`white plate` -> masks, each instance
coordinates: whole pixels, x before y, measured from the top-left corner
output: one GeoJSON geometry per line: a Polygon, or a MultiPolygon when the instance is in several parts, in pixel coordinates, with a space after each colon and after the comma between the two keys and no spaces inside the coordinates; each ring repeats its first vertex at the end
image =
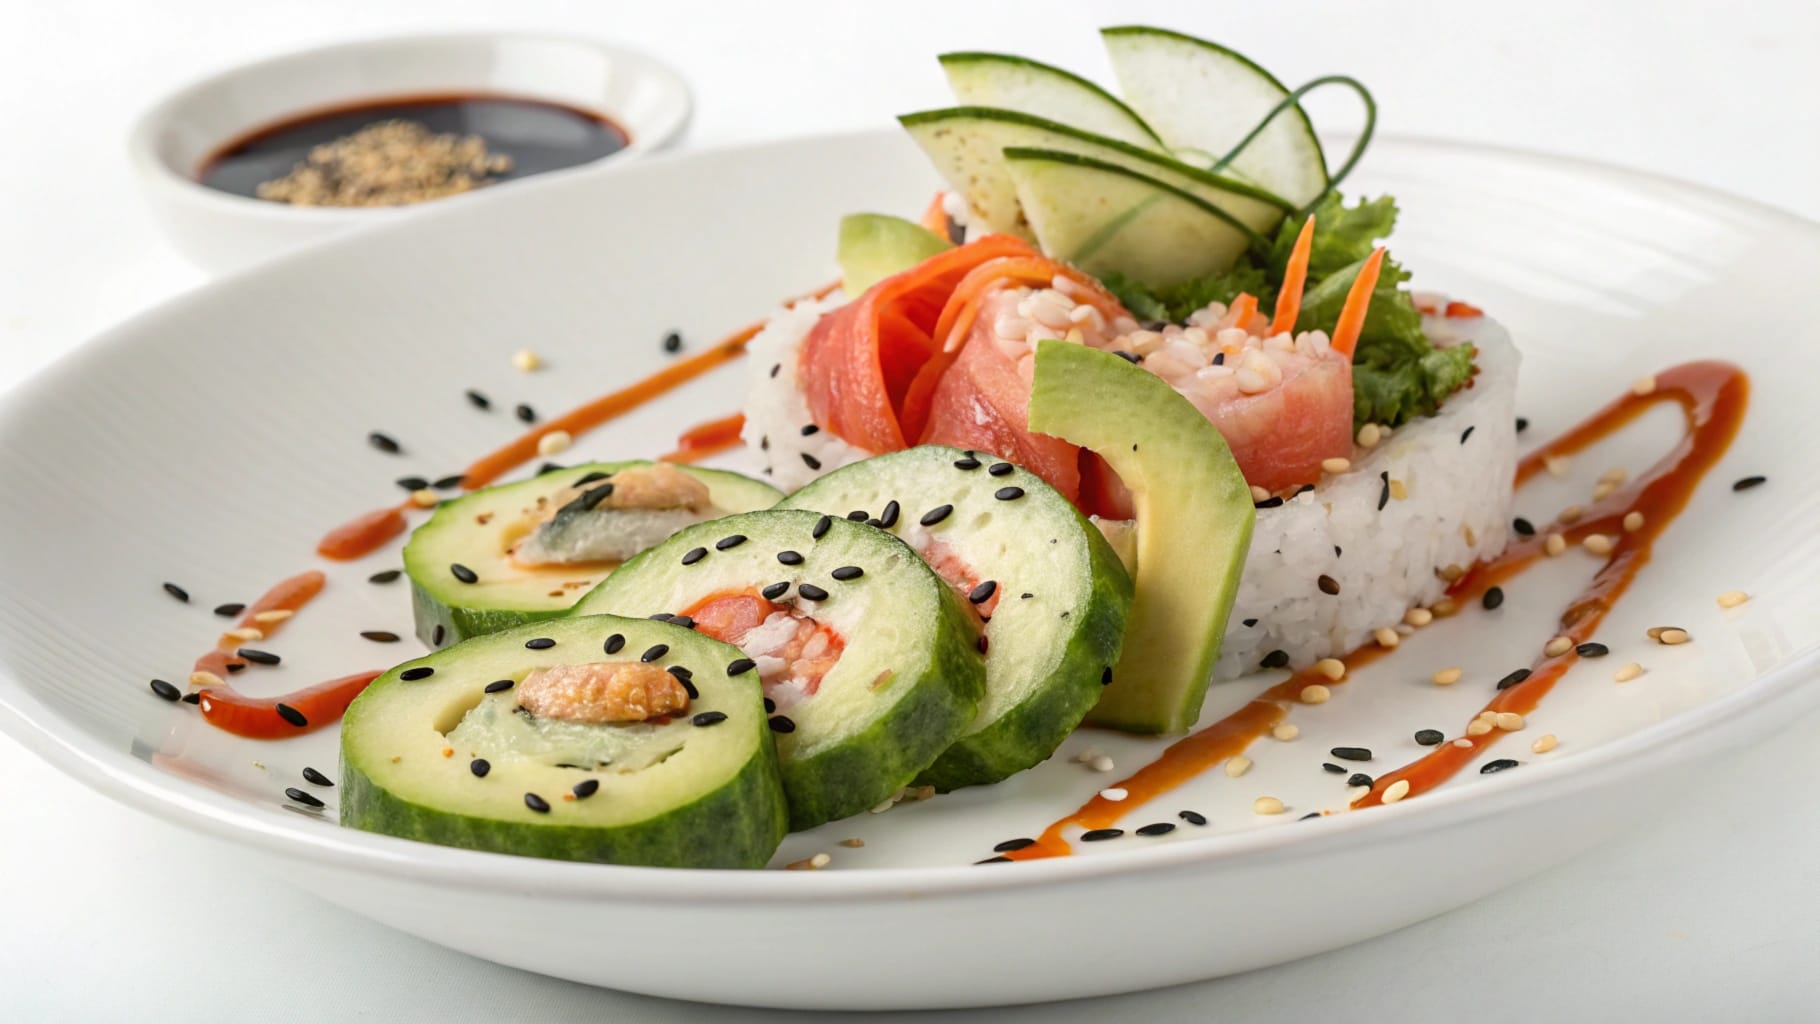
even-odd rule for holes
{"type": "MultiPolygon", "coordinates": [[[[1527,354],[1520,403],[1538,440],[1574,422],[1639,375],[1688,359],[1724,356],[1753,371],[1755,392],[1745,428],[1601,633],[1614,657],[1577,667],[1521,734],[1495,749],[1524,767],[1460,781],[1397,806],[1298,823],[1298,812],[1343,805],[1343,780],[1318,769],[1329,745],[1364,744],[1380,751],[1371,772],[1416,756],[1415,728],[1460,729],[1508,667],[1526,663],[1592,558],[1560,558],[1521,580],[1495,621],[1476,610],[1421,632],[1322,706],[1294,710],[1302,739],[1254,747],[1255,769],[1237,781],[1216,772],[1130,816],[1131,826],[1196,807],[1214,823],[1150,841],[1129,837],[1050,862],[972,867],[998,840],[1033,833],[1111,781],[1067,760],[1089,741],[1132,769],[1162,743],[1083,732],[1049,763],[1010,782],[827,826],[787,841],[777,864],[825,848],[835,859],[825,872],[682,872],[544,862],[422,845],[344,830],[283,800],[306,763],[334,773],[333,732],[262,744],[230,738],[146,691],[149,676],[177,677],[222,626],[207,610],[313,564],[312,543],[325,527],[394,497],[393,476],[445,474],[515,432],[509,414],[468,408],[465,387],[551,412],[662,365],[659,338],[674,327],[700,345],[829,276],[835,221],[845,211],[918,211],[934,183],[919,154],[895,133],[804,140],[652,161],[609,175],[528,184],[278,261],[184,298],[98,340],[15,394],[0,413],[0,708],[6,729],[69,773],[137,807],[237,843],[282,876],[354,911],[479,957],[575,980],[685,998],[795,1007],[938,1007],[1067,998],[1176,983],[1288,960],[1380,934],[1470,901],[1559,862],[1673,805],[1676,786],[1712,754],[1761,737],[1820,700],[1810,678],[1820,654],[1820,543],[1808,527],[1818,504],[1807,441],[1820,423],[1809,396],[1820,354],[1800,342],[1819,320],[1820,229],[1764,208],[1643,175],[1489,149],[1399,140],[1375,146],[1352,189],[1397,194],[1407,215],[1394,241],[1421,286],[1469,298],[1507,321],[1527,354]],[[1648,644],[1643,628],[1672,620],[1698,639],[1673,650],[1648,644]],[[548,372],[517,374],[508,356],[528,345],[549,359],[548,372]],[[1443,691],[1425,681],[1442,664],[1466,665],[1468,681],[1443,691]],[[382,456],[362,440],[374,428],[399,437],[408,454],[382,456]],[[1285,799],[1293,813],[1264,819],[1249,809],[1263,792],[1285,799]],[[1610,671],[1633,657],[1650,674],[1620,687],[1610,671]],[[1714,594],[1750,590],[1750,604],[1722,614],[1714,594]],[[1756,472],[1771,483],[1741,496],[1726,484],[1756,472]],[[167,578],[192,589],[190,606],[159,592],[167,578]],[[1557,733],[1557,751],[1531,756],[1530,737],[1557,733]]],[[[273,643],[286,663],[237,678],[252,693],[272,693],[379,663],[391,652],[356,638],[357,629],[410,630],[406,589],[363,582],[398,558],[394,548],[357,564],[329,566],[330,590],[273,643]]],[[[727,370],[586,439],[568,459],[651,454],[682,425],[734,408],[741,374],[727,370]]],[[[1674,437],[1665,413],[1576,461],[1577,480],[1533,484],[1518,510],[1542,519],[1614,462],[1640,467],[1674,437]]],[[[1263,685],[1251,679],[1216,687],[1205,721],[1263,685]]]]}

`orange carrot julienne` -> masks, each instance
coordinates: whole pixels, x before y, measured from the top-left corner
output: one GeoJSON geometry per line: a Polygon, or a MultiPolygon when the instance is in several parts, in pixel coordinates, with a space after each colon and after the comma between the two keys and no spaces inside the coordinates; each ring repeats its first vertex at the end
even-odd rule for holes
{"type": "Polygon", "coordinates": [[[1380,246],[1371,255],[1352,284],[1335,327],[1332,344],[1335,350],[1350,358],[1359,339],[1386,250],[1380,246]]]}
{"type": "Polygon", "coordinates": [[[1232,325],[1244,330],[1248,330],[1246,323],[1256,315],[1258,303],[1256,297],[1248,293],[1240,293],[1233,301],[1229,308],[1228,317],[1232,325]]]}
{"type": "Polygon", "coordinates": [[[948,238],[948,219],[943,200],[945,195],[938,190],[921,217],[920,225],[926,229],[944,238],[948,238]]]}
{"type": "Polygon", "coordinates": [[[1271,336],[1293,330],[1299,315],[1310,257],[1315,219],[1311,214],[1306,220],[1297,238],[1286,266],[1284,282],[1278,296],[1273,320],[1269,330],[1271,336]]]}

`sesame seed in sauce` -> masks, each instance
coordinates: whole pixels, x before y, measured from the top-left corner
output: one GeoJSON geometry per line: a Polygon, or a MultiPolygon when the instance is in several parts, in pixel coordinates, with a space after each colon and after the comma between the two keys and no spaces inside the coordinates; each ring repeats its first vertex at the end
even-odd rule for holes
{"type": "Polygon", "coordinates": [[[368,582],[374,584],[386,584],[396,581],[402,575],[401,570],[394,569],[390,569],[374,573],[368,577],[368,582]]]}
{"type": "Polygon", "coordinates": [[[400,679],[406,681],[416,681],[428,678],[434,674],[434,668],[426,665],[421,665],[405,669],[400,672],[400,679]]]}
{"type": "Polygon", "coordinates": [[[1638,396],[1646,396],[1653,393],[1657,387],[1657,382],[1655,376],[1645,376],[1634,381],[1630,388],[1631,393],[1638,396]]]}
{"type": "Polygon", "coordinates": [[[1111,802],[1123,802],[1129,795],[1128,791],[1122,788],[1116,787],[1109,787],[1100,791],[1097,795],[1101,798],[1111,802]]]}
{"type": "Polygon", "coordinates": [[[549,813],[551,808],[548,802],[536,793],[526,793],[523,798],[524,805],[533,812],[542,813],[549,813]]]}
{"type": "Polygon", "coordinates": [[[199,670],[191,673],[187,680],[191,686],[201,688],[222,686],[226,683],[221,677],[211,672],[199,670]]]}
{"type": "Polygon", "coordinates": [[[267,666],[278,665],[281,661],[280,656],[266,651],[242,647],[236,650],[236,655],[248,662],[267,666]]]}
{"type": "MultiPolygon", "coordinates": [[[[980,865],[998,863],[1009,863],[1013,859],[1000,855],[991,857],[974,862],[975,865],[980,865]]],[[[891,799],[871,809],[871,813],[880,813],[885,810],[889,810],[894,803],[891,799]]]]}
{"type": "Polygon", "coordinates": [[[711,726],[725,721],[728,717],[726,713],[719,711],[707,711],[696,714],[692,717],[691,721],[694,726],[701,727],[711,726]]]}
{"type": "Polygon", "coordinates": [[[1566,550],[1566,540],[1563,534],[1556,532],[1552,532],[1545,537],[1544,548],[1545,553],[1550,556],[1558,556],[1566,550]]]}
{"type": "Polygon", "coordinates": [[[867,522],[869,518],[869,514],[863,510],[853,510],[847,514],[845,518],[849,521],[856,522],[867,522]]]}
{"type": "Polygon", "coordinates": [[[819,586],[806,582],[798,585],[798,593],[804,599],[809,601],[818,602],[827,600],[829,596],[828,592],[819,586]]]}
{"type": "Polygon", "coordinates": [[[1186,823],[1199,827],[1204,826],[1208,823],[1205,816],[1198,812],[1193,810],[1184,810],[1177,813],[1178,817],[1186,823]]]}
{"type": "Polygon", "coordinates": [[[1583,658],[1593,658],[1606,656],[1609,652],[1607,645],[1596,642],[1586,642],[1575,647],[1576,654],[1583,658]]]}
{"type": "Polygon", "coordinates": [[[1099,842],[1114,839],[1124,835],[1124,830],[1116,828],[1102,828],[1084,831],[1079,838],[1083,842],[1099,842]]]}
{"type": "Polygon", "coordinates": [[[1485,735],[1493,731],[1494,727],[1493,723],[1487,720],[1479,719],[1470,723],[1465,730],[1467,735],[1473,737],[1485,735]]]}
{"type": "Polygon", "coordinates": [[[1506,732],[1521,731],[1525,726],[1526,722],[1522,715],[1512,712],[1499,712],[1493,721],[1494,725],[1499,729],[1506,732]]]}
{"type": "Polygon", "coordinates": [[[1571,638],[1564,636],[1555,636],[1544,647],[1544,654],[1549,657],[1558,657],[1573,649],[1574,644],[1571,638]]]}
{"type": "Polygon", "coordinates": [[[1400,643],[1401,637],[1395,630],[1388,627],[1383,627],[1375,631],[1374,639],[1380,647],[1389,648],[1396,648],[1400,643]]]}
{"type": "Polygon", "coordinates": [[[478,575],[470,568],[460,563],[452,563],[449,567],[450,572],[457,580],[465,584],[473,584],[478,582],[478,575]]]}
{"type": "Polygon", "coordinates": [[[1457,748],[1468,749],[1472,749],[1475,745],[1471,740],[1463,738],[1453,740],[1452,745],[1457,748]]]}
{"type": "Polygon", "coordinates": [[[1589,534],[1583,539],[1582,544],[1586,550],[1596,555],[1608,555],[1615,549],[1615,540],[1610,536],[1602,534],[1589,534]]]}
{"type": "Polygon", "coordinates": [[[1433,622],[1434,612],[1428,609],[1419,607],[1412,607],[1405,612],[1403,619],[1404,623],[1416,627],[1423,627],[1433,622]]]}
{"type": "Polygon", "coordinates": [[[1253,812],[1260,815],[1278,815],[1284,813],[1287,809],[1285,805],[1280,799],[1270,796],[1260,796],[1253,801],[1253,812]]]}
{"type": "Polygon", "coordinates": [[[1013,852],[1027,848],[1036,844],[1036,840],[1028,837],[1019,837],[999,842],[993,846],[994,852],[999,853],[1013,852]]]}
{"type": "Polygon", "coordinates": [[[1558,478],[1565,477],[1571,468],[1571,461],[1568,457],[1561,455],[1549,455],[1544,457],[1544,466],[1549,475],[1558,478]]]}
{"type": "Polygon", "coordinates": [[[284,792],[287,798],[301,805],[315,809],[325,808],[324,802],[312,794],[294,787],[287,787],[284,792]]]}
{"type": "Polygon", "coordinates": [[[1380,798],[1382,803],[1388,804],[1397,802],[1408,796],[1410,789],[1410,783],[1407,779],[1394,782],[1383,791],[1380,798]]]}
{"type": "Polygon", "coordinates": [[[790,582],[778,582],[765,587],[760,593],[765,599],[774,601],[783,596],[787,593],[790,587],[790,582]]]}
{"type": "Polygon", "coordinates": [[[1392,497],[1399,501],[1404,500],[1408,497],[1408,491],[1406,483],[1400,479],[1392,479],[1388,481],[1389,491],[1392,497]]]}
{"type": "Polygon", "coordinates": [[[1720,594],[1716,599],[1718,606],[1723,609],[1730,609],[1738,607],[1750,600],[1750,596],[1746,592],[1738,590],[1732,590],[1720,594]]]}
{"type": "Polygon", "coordinates": [[[280,702],[274,705],[276,713],[289,724],[298,728],[302,728],[308,726],[308,719],[304,714],[287,704],[280,702]]]}
{"type": "Polygon", "coordinates": [[[1519,668],[1506,675],[1496,685],[1497,690],[1503,690],[1527,680],[1531,674],[1531,670],[1527,668],[1519,668]]]}
{"type": "Polygon", "coordinates": [[[182,694],[175,685],[165,680],[155,678],[150,680],[150,688],[153,693],[164,700],[175,702],[182,698],[182,694]]]}
{"type": "Polygon", "coordinates": [[[403,450],[397,441],[384,433],[376,431],[368,433],[367,440],[372,447],[387,454],[400,454],[403,450]]]}
{"type": "Polygon", "coordinates": [[[1256,626],[1259,620],[1256,618],[1247,618],[1241,621],[1246,628],[1251,628],[1256,626]]]}
{"type": "Polygon", "coordinates": [[[1741,478],[1732,484],[1732,491],[1737,492],[1742,492],[1759,486],[1767,482],[1767,477],[1759,475],[1754,475],[1741,478]]]}
{"type": "Polygon", "coordinates": [[[1488,762],[1480,768],[1480,774],[1491,774],[1517,767],[1520,763],[1513,759],[1503,758],[1488,762]]]}
{"type": "Polygon", "coordinates": [[[1340,659],[1328,657],[1318,660],[1312,667],[1318,673],[1332,681],[1337,681],[1343,678],[1346,672],[1346,666],[1340,659]]]}

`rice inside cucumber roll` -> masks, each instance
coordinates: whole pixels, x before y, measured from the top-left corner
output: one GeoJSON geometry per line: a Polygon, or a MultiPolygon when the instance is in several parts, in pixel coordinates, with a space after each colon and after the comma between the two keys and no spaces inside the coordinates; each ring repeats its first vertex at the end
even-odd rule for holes
{"type": "Polygon", "coordinates": [[[765,865],[785,833],[784,801],[757,676],[738,650],[671,624],[602,615],[536,623],[469,641],[399,666],[376,680],[349,708],[342,729],[342,823],[347,826],[445,845],[546,858],[669,867],[757,868],[765,865]]]}
{"type": "Polygon", "coordinates": [[[562,614],[620,563],[693,523],[771,505],[783,495],[773,487],[732,472],[642,461],[584,464],[545,473],[529,480],[486,488],[440,506],[430,520],[418,528],[404,550],[404,566],[411,579],[416,633],[424,643],[435,649],[473,637],[562,614]]]}
{"type": "Polygon", "coordinates": [[[961,599],[899,539],[862,523],[802,510],[773,510],[738,515],[688,528],[622,566],[577,605],[576,614],[666,615],[743,649],[763,681],[793,828],[800,830],[866,810],[895,795],[935,761],[973,722],[983,689],[984,670],[972,614],[961,599]]]}

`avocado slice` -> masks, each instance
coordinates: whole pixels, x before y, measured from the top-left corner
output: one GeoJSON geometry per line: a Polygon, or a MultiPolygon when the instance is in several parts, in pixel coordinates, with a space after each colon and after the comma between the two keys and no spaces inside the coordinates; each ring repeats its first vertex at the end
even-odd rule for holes
{"type": "Polygon", "coordinates": [[[1082,446],[1102,456],[1132,492],[1137,523],[1135,592],[1121,657],[1113,671],[1113,681],[1088,719],[1098,724],[1135,732],[1174,732],[1188,729],[1197,719],[1237,591],[1256,515],[1247,483],[1218,430],[1163,380],[1115,355],[1056,339],[1038,343],[1029,416],[1030,428],[1082,446]]]}
{"type": "Polygon", "coordinates": [[[950,242],[916,223],[890,215],[871,213],[857,213],[843,217],[840,225],[837,257],[842,273],[843,289],[849,297],[856,298],[879,281],[913,267],[929,257],[952,247],[950,242]]]}

